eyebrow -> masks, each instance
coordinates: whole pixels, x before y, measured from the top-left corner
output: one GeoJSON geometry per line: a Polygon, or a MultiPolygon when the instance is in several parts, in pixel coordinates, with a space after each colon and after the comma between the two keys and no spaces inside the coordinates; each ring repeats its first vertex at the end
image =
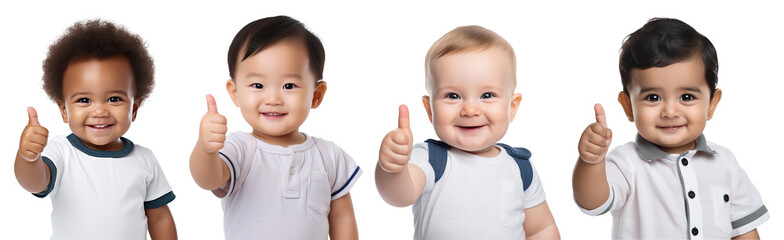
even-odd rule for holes
{"type": "MultiPolygon", "coordinates": [[[[693,87],[683,87],[679,90],[694,92],[701,93],[701,91],[699,88],[693,87]]],[[[642,88],[640,92],[641,93],[650,92],[660,90],[660,88],[642,88]]]]}
{"type": "MultiPolygon", "coordinates": [[[[69,97],[72,98],[76,96],[85,95],[90,95],[90,92],[76,92],[69,97]]],[[[113,93],[116,94],[127,95],[127,93],[126,91],[118,90],[115,90],[107,92],[111,94],[113,93]]]]}
{"type": "MultiPolygon", "coordinates": [[[[301,80],[303,79],[300,73],[290,73],[288,74],[283,75],[285,79],[286,78],[295,78],[301,80]]],[[[265,78],[266,76],[265,74],[251,72],[246,75],[246,78],[255,77],[265,78]]]]}

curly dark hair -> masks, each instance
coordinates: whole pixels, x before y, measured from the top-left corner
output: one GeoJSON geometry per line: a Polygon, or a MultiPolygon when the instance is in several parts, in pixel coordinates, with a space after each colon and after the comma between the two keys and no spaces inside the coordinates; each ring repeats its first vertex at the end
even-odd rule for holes
{"type": "Polygon", "coordinates": [[[154,64],[146,48],[145,43],[140,36],[128,32],[125,28],[103,20],[97,19],[79,22],[68,28],[62,36],[50,46],[47,56],[43,63],[43,88],[49,97],[55,102],[64,100],[62,93],[64,73],[70,63],[92,59],[103,59],[115,56],[125,56],[130,63],[136,84],[135,99],[140,102],[146,99],[152,91],[154,84],[154,64]]]}

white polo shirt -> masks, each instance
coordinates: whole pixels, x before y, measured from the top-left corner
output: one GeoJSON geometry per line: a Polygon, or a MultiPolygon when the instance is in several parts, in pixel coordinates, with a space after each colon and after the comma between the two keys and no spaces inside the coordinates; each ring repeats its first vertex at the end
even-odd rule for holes
{"type": "Polygon", "coordinates": [[[284,147],[266,143],[254,137],[249,133],[235,132],[227,135],[224,148],[219,151],[221,157],[229,167],[231,178],[225,186],[213,192],[222,199],[224,215],[224,233],[226,239],[327,239],[329,231],[328,217],[331,201],[344,196],[356,182],[362,172],[351,157],[333,143],[322,139],[306,135],[306,140],[301,144],[284,147]]]}
{"type": "Polygon", "coordinates": [[[147,218],[144,210],[163,206],[172,201],[175,197],[155,157],[149,149],[134,144],[126,138],[121,138],[125,148],[118,151],[101,151],[88,148],[72,133],[68,136],[57,136],[50,139],[42,154],[43,161],[50,168],[50,183],[45,191],[34,195],[42,198],[48,196],[52,203],[52,239],[93,239],[97,240],[112,239],[143,240],[147,237],[147,218]]]}
{"type": "Polygon", "coordinates": [[[525,239],[525,233],[522,225],[526,217],[523,210],[539,205],[545,201],[545,195],[537,172],[532,164],[533,176],[529,189],[524,190],[519,166],[503,147],[495,146],[502,151],[495,157],[483,157],[452,148],[447,151],[447,162],[442,176],[436,184],[434,171],[429,160],[428,143],[417,143],[412,151],[410,163],[422,169],[426,178],[426,185],[420,197],[413,205],[415,231],[414,240],[465,240],[488,239],[498,240],[525,239]]]}
{"type": "Polygon", "coordinates": [[[636,141],[619,146],[609,153],[606,158],[606,172],[611,191],[607,201],[601,206],[592,210],[581,209],[589,215],[599,215],[610,211],[613,217],[613,227],[612,238],[618,239],[728,239],[751,231],[770,218],[759,193],[738,163],[733,154],[726,148],[706,141],[702,134],[697,140],[697,147],[682,154],[668,154],[638,134],[636,141]]]}

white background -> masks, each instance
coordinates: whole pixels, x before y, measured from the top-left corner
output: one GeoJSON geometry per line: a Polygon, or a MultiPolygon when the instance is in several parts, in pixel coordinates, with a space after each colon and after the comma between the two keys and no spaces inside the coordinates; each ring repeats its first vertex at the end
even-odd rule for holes
{"type": "Polygon", "coordinates": [[[651,17],[676,17],[690,24],[714,42],[720,61],[719,86],[724,96],[704,133],[710,141],[730,147],[762,195],[772,218],[758,229],[763,238],[784,239],[781,181],[783,118],[780,93],[784,87],[781,71],[784,60],[783,8],[774,3],[744,1],[742,5],[721,4],[711,1],[682,3],[678,1],[634,2],[559,2],[537,3],[475,1],[471,2],[328,2],[250,1],[239,3],[163,3],[135,1],[127,3],[87,2],[15,3],[0,5],[0,95],[1,118],[0,154],[6,163],[0,165],[0,239],[47,239],[50,235],[50,199],[36,199],[20,187],[13,176],[13,161],[21,132],[27,122],[26,106],[36,107],[41,124],[48,128],[52,136],[71,133],[61,120],[56,106],[41,89],[41,65],[49,45],[76,21],[97,18],[111,20],[144,37],[156,66],[156,86],[150,98],[144,103],[126,137],[153,150],[178,198],[170,205],[181,239],[222,239],[222,213],[219,200],[192,182],[187,161],[198,134],[198,124],[206,109],[204,94],[215,94],[219,111],[229,119],[229,131],[246,131],[250,129],[226,93],[224,84],[228,77],[226,54],[234,34],[244,25],[259,18],[283,14],[300,20],[322,39],[328,56],[324,75],[329,87],[324,104],[311,112],[301,131],[334,141],[352,156],[365,172],[351,191],[361,239],[410,239],[414,231],[411,208],[396,208],[385,204],[376,191],[373,176],[380,141],[387,132],[396,127],[397,105],[408,104],[411,110],[411,124],[416,142],[436,137],[420,102],[424,89],[424,55],[435,39],[457,26],[475,24],[494,30],[513,44],[518,58],[518,88],[523,97],[519,113],[502,142],[529,148],[544,185],[550,206],[564,239],[605,239],[610,237],[611,216],[590,217],[581,213],[572,199],[571,174],[577,155],[576,144],[583,129],[594,120],[593,103],[604,104],[609,125],[614,131],[613,147],[632,140],[636,129],[626,119],[615,99],[621,87],[617,64],[619,49],[625,36],[642,26],[651,17]]]}

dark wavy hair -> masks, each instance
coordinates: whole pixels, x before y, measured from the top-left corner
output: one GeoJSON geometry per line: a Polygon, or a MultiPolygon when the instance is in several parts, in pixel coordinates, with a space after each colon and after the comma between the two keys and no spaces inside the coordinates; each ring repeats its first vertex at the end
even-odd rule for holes
{"type": "Polygon", "coordinates": [[[718,61],[716,51],[711,41],[687,24],[677,19],[665,18],[653,18],[642,27],[628,36],[623,44],[620,56],[619,67],[624,92],[628,95],[628,86],[632,69],[647,69],[653,67],[663,67],[699,56],[704,65],[705,79],[710,89],[711,99],[715,91],[718,80],[718,61]]]}
{"type": "Polygon", "coordinates": [[[47,56],[43,63],[43,87],[49,97],[54,101],[62,101],[63,78],[65,72],[70,63],[95,59],[103,59],[116,56],[125,56],[130,63],[136,85],[135,99],[140,102],[148,97],[154,87],[154,64],[146,48],[145,43],[138,35],[130,33],[123,27],[98,19],[78,22],[68,28],[64,34],[50,46],[47,56]]]}
{"type": "Polygon", "coordinates": [[[236,34],[230,46],[228,53],[228,66],[231,79],[235,79],[235,71],[238,63],[279,42],[283,40],[292,38],[303,42],[309,57],[309,65],[317,81],[322,80],[325,58],[325,52],[321,40],[311,32],[305,28],[304,24],[288,16],[274,16],[260,19],[247,24],[236,34]],[[244,54],[239,61],[238,56],[244,48],[244,54]]]}

